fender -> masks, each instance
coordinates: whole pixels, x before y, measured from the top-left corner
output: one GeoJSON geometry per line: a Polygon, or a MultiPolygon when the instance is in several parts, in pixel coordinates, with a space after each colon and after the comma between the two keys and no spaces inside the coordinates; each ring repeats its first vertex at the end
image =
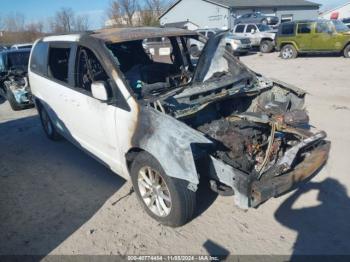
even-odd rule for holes
{"type": "Polygon", "coordinates": [[[283,46],[288,45],[288,44],[293,45],[296,49],[298,51],[300,50],[297,44],[293,41],[284,41],[280,43],[279,46],[279,50],[281,50],[283,46]]]}
{"type": "Polygon", "coordinates": [[[171,177],[185,180],[194,185],[199,185],[199,180],[191,147],[191,145],[198,143],[203,144],[212,144],[212,142],[199,132],[191,128],[185,124],[177,120],[172,117],[160,112],[149,106],[141,106],[140,109],[136,128],[132,138],[132,146],[146,151],[155,157],[159,162],[167,175],[171,177]]]}

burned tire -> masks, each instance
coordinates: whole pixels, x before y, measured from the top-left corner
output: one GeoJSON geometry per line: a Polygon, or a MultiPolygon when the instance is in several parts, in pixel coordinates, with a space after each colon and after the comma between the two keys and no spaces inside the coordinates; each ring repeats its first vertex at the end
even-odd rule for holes
{"type": "Polygon", "coordinates": [[[346,58],[350,58],[350,43],[346,48],[345,46],[344,53],[344,57],[346,58]]]}
{"type": "Polygon", "coordinates": [[[41,122],[45,133],[50,140],[56,141],[61,139],[61,137],[59,133],[56,130],[46,110],[42,105],[38,105],[38,110],[41,122]]]}
{"type": "Polygon", "coordinates": [[[263,53],[271,53],[273,51],[274,47],[273,42],[270,40],[263,40],[260,45],[260,52],[263,53]]]}
{"type": "Polygon", "coordinates": [[[153,218],[162,224],[173,227],[178,227],[187,223],[193,216],[195,210],[196,200],[196,193],[187,188],[188,182],[183,180],[172,178],[166,175],[159,162],[152,156],[146,152],[141,152],[136,157],[131,166],[130,172],[133,185],[135,191],[138,199],[145,211],[153,218]]]}
{"type": "Polygon", "coordinates": [[[286,60],[289,59],[293,59],[297,58],[298,54],[298,53],[296,49],[293,45],[286,45],[282,47],[281,52],[280,54],[281,58],[286,60]]]}

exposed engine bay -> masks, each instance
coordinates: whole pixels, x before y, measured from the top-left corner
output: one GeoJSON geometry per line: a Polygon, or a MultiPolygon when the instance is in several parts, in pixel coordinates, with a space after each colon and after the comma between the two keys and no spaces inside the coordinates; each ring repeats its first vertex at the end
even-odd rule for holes
{"type": "Polygon", "coordinates": [[[13,110],[19,110],[28,108],[34,106],[31,99],[31,95],[27,72],[19,69],[14,70],[9,70],[6,74],[1,77],[1,92],[3,96],[7,98],[13,110]]]}
{"type": "Polygon", "coordinates": [[[28,78],[26,73],[20,73],[16,72],[14,73],[10,73],[6,81],[4,81],[4,84],[7,88],[7,90],[11,90],[17,102],[17,103],[22,104],[30,103],[31,97],[30,99],[30,94],[28,78]]]}
{"type": "Polygon", "coordinates": [[[322,144],[326,136],[324,132],[314,133],[310,131],[309,118],[304,107],[304,101],[306,93],[302,90],[280,82],[267,79],[251,71],[225,50],[224,33],[219,33],[207,42],[198,61],[194,62],[188,51],[187,40],[183,37],[169,39],[172,46],[170,56],[172,63],[166,63],[154,62],[145,51],[141,41],[137,41],[108,46],[116,58],[122,71],[141,104],[171,116],[203,134],[213,142],[213,147],[204,149],[204,154],[209,154],[229,166],[257,180],[270,177],[275,177],[292,170],[315,148],[322,144]],[[137,55],[131,55],[130,50],[133,46],[137,51],[137,55]]]}

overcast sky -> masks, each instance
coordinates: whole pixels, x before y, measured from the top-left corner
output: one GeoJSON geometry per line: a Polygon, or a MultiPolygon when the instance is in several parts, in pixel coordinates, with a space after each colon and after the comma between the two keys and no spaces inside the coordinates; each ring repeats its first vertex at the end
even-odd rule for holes
{"type": "MultiPolygon", "coordinates": [[[[93,28],[97,28],[101,26],[106,18],[106,10],[110,1],[111,0],[11,0],[1,1],[0,15],[3,16],[9,13],[13,13],[17,12],[21,13],[25,15],[26,21],[31,21],[42,20],[54,15],[54,13],[62,7],[69,7],[73,9],[77,14],[88,14],[90,18],[90,22],[93,28]]],[[[350,0],[310,0],[322,4],[321,10],[328,9],[342,4],[350,0]]]]}

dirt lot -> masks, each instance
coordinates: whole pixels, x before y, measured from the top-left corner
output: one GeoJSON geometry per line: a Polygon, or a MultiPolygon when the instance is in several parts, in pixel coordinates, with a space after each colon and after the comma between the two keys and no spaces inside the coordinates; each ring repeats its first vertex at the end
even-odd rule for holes
{"type": "Polygon", "coordinates": [[[38,254],[44,256],[50,254],[234,254],[278,254],[282,255],[301,254],[350,254],[350,200],[348,196],[350,185],[348,162],[350,146],[350,61],[340,57],[306,57],[291,61],[281,61],[276,54],[263,55],[245,56],[242,61],[256,71],[303,88],[310,93],[307,104],[313,125],[328,132],[332,145],[331,155],[327,165],[305,188],[268,202],[256,210],[242,211],[234,206],[232,198],[219,197],[207,190],[201,189],[199,195],[199,206],[196,218],[184,227],[176,229],[161,226],[146,215],[141,209],[134,194],[128,195],[131,185],[64,140],[57,143],[47,140],[43,133],[35,111],[12,112],[7,102],[0,101],[0,254],[38,254]]]}

